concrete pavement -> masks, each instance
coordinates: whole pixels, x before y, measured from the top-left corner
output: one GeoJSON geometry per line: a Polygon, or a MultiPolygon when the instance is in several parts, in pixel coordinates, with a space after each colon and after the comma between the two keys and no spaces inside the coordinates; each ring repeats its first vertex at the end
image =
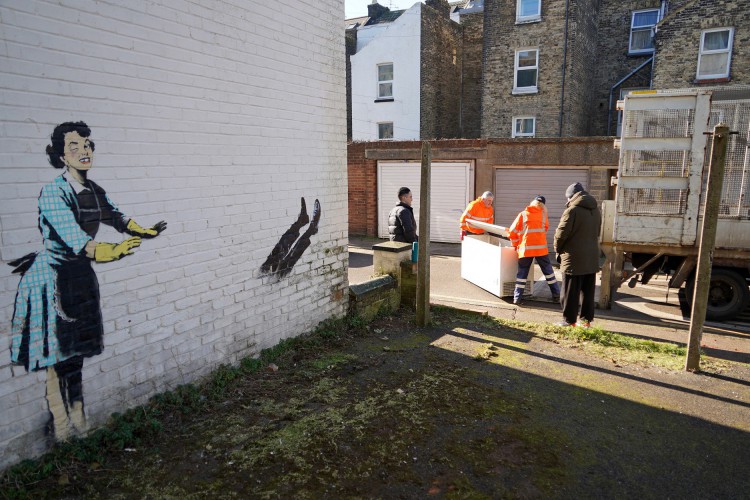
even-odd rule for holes
{"type": "MultiPolygon", "coordinates": [[[[562,319],[559,304],[552,303],[549,289],[537,267],[535,272],[536,282],[533,289],[533,298],[520,307],[514,305],[507,299],[500,298],[461,278],[460,271],[460,244],[431,243],[430,277],[431,285],[430,297],[433,304],[485,312],[495,317],[523,321],[556,323],[562,319]]],[[[683,316],[677,291],[668,289],[666,277],[657,277],[647,285],[639,285],[632,289],[624,285],[616,293],[610,310],[597,310],[594,324],[604,329],[645,339],[660,340],[686,344],[688,339],[689,319],[683,316]]],[[[739,321],[720,323],[707,321],[704,331],[702,344],[706,353],[717,358],[750,363],[750,321],[743,317],[739,321]]],[[[367,280],[372,274],[372,245],[384,240],[351,236],[349,248],[350,265],[349,270],[349,283],[359,283],[367,280]]]]}

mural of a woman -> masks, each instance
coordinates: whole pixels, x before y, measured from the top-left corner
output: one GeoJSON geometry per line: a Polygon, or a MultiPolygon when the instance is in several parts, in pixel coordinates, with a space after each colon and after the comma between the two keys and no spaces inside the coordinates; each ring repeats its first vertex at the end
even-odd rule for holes
{"type": "Polygon", "coordinates": [[[103,331],[98,282],[90,261],[110,262],[131,254],[141,243],[141,238],[154,238],[167,228],[164,220],[149,228],[143,228],[122,213],[99,185],[88,179],[88,172],[93,166],[94,143],[90,140],[91,130],[84,122],[65,122],[55,128],[46,151],[50,164],[65,171],[43,188],[38,200],[38,225],[43,238],[44,248],[10,263],[22,277],[18,286],[12,323],[11,362],[25,366],[27,371],[46,370],[46,395],[51,418],[50,427],[55,439],[62,440],[86,430],[81,371],[84,359],[101,353],[103,348],[103,331]],[[98,242],[94,239],[102,223],[131,236],[118,243],[98,242]]]}

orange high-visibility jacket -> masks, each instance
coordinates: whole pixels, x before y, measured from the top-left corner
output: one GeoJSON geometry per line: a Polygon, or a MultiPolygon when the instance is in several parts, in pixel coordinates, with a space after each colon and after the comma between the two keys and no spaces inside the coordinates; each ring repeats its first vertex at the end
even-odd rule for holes
{"type": "Polygon", "coordinates": [[[548,254],[548,248],[546,235],[549,225],[546,207],[540,206],[530,205],[518,215],[511,226],[508,230],[511,243],[516,248],[519,258],[541,256],[548,254]]]}
{"type": "Polygon", "coordinates": [[[482,197],[470,202],[460,219],[461,229],[476,234],[481,234],[485,232],[480,229],[472,227],[466,224],[465,220],[470,219],[493,224],[494,222],[494,211],[492,207],[485,207],[482,197]]]}

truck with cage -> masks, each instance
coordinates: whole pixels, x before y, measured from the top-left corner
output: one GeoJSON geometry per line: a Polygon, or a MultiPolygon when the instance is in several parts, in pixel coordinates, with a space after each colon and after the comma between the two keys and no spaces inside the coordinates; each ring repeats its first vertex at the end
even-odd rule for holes
{"type": "Polygon", "coordinates": [[[750,301],[750,160],[750,86],[711,90],[699,89],[643,92],[628,95],[617,106],[623,111],[621,136],[616,142],[620,155],[614,200],[604,202],[601,246],[606,258],[602,271],[600,307],[609,308],[613,293],[626,281],[632,288],[638,283],[646,284],[659,272],[667,274],[669,288],[685,287],[685,299],[692,302],[697,262],[699,225],[702,216],[714,125],[722,122],[728,125],[730,131],[712,267],[707,313],[707,319],[720,321],[732,319],[745,312],[750,301]]]}

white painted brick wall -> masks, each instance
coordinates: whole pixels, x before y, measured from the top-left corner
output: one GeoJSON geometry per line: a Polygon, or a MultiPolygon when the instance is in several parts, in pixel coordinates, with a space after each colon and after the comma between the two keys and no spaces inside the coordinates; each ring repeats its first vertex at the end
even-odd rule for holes
{"type": "MultiPolygon", "coordinates": [[[[207,374],[220,363],[230,363],[310,329],[326,318],[344,315],[346,293],[334,300],[333,292],[346,288],[346,253],[332,254],[347,243],[347,206],[343,0],[290,0],[272,3],[213,0],[160,0],[124,3],[114,0],[28,0],[0,3],[0,126],[0,176],[0,260],[5,263],[42,247],[37,224],[37,198],[42,187],[61,173],[48,165],[44,151],[53,128],[61,122],[83,120],[91,127],[96,149],[91,178],[102,186],[121,209],[144,226],[166,219],[169,229],[120,261],[94,265],[100,285],[105,352],[84,361],[83,388],[89,423],[100,426],[112,412],[145,402],[151,395],[207,374]],[[278,282],[257,276],[260,265],[299,212],[300,197],[305,197],[311,217],[315,198],[320,200],[323,214],[317,235],[290,275],[278,282]]],[[[0,468],[45,450],[45,372],[26,373],[23,367],[9,365],[10,325],[19,278],[5,264],[0,271],[0,336],[6,344],[0,354],[0,468]]],[[[123,237],[110,228],[102,226],[96,240],[119,242],[123,237]]]]}

